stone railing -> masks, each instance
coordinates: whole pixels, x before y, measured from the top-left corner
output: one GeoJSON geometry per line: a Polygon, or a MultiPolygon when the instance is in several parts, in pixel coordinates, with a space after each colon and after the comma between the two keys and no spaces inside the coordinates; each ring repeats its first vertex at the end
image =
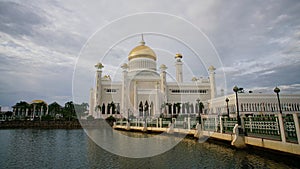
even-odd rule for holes
{"type": "MultiPolygon", "coordinates": [[[[294,113],[292,114],[271,114],[261,115],[255,114],[241,115],[241,128],[245,136],[259,138],[267,139],[276,140],[284,142],[296,143],[300,143],[299,115],[299,113],[294,113]]],[[[196,125],[198,122],[198,118],[186,116],[180,116],[176,118],[173,118],[134,119],[129,120],[130,126],[141,127],[170,128],[171,124],[173,128],[192,130],[195,129],[196,125]]],[[[233,134],[234,127],[237,123],[237,117],[231,117],[215,115],[201,115],[201,129],[204,131],[229,134],[233,134]]],[[[124,126],[128,126],[128,122],[123,120],[117,120],[116,125],[124,126]]]]}

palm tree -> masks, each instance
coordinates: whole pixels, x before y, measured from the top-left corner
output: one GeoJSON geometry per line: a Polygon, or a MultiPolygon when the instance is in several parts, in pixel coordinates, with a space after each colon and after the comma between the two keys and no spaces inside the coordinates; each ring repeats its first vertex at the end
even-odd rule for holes
{"type": "Polygon", "coordinates": [[[70,122],[70,118],[76,116],[75,108],[73,102],[71,101],[68,102],[67,103],[66,101],[65,106],[63,110],[63,113],[66,118],[67,116],[70,122]]]}

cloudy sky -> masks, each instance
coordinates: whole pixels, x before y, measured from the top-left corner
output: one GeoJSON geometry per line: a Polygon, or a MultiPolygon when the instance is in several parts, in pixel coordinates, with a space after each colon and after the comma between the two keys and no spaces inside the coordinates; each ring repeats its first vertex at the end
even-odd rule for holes
{"type": "Polygon", "coordinates": [[[118,81],[118,66],[126,61],[127,55],[139,40],[140,29],[133,29],[141,25],[154,24],[144,32],[146,43],[154,49],[158,56],[158,62],[166,64],[171,75],[175,72],[173,68],[174,63],[173,58],[174,53],[179,52],[184,55],[185,71],[192,72],[184,78],[189,81],[192,76],[207,76],[207,67],[209,63],[205,57],[218,57],[217,67],[218,89],[225,88],[229,94],[234,85],[256,92],[270,93],[275,86],[279,86],[283,93],[300,93],[300,80],[299,76],[300,68],[300,2],[296,0],[234,1],[190,1],[186,0],[178,1],[124,1],[98,0],[92,1],[66,0],[62,1],[52,0],[33,1],[29,0],[0,0],[0,106],[11,106],[21,100],[30,101],[36,99],[42,99],[50,103],[56,101],[61,104],[72,99],[72,81],[74,69],[85,67],[86,72],[77,73],[74,77],[83,79],[84,83],[80,92],[86,92],[80,101],[88,101],[89,88],[93,86],[94,71],[92,65],[97,61],[84,56],[101,54],[106,52],[106,57],[101,60],[105,65],[104,74],[113,74],[118,81]],[[162,19],[156,23],[158,12],[164,16],[171,16],[180,18],[170,24],[162,19]],[[123,16],[143,16],[142,13],[154,13],[152,18],[150,14],[145,19],[130,17],[127,21],[123,16]],[[188,31],[192,24],[199,32],[188,31]],[[108,29],[110,25],[117,27],[119,31],[108,29]],[[102,43],[116,44],[108,48],[102,43]],[[200,63],[195,63],[193,57],[198,58],[200,63]],[[186,32],[190,33],[186,40],[184,36],[186,32]],[[208,51],[202,50],[208,44],[208,51]],[[202,31],[202,36],[194,34],[202,31]],[[209,53],[215,48],[215,53],[209,53]],[[173,35],[179,31],[178,36],[173,35]],[[220,75],[225,75],[225,80],[220,75]],[[224,86],[222,81],[227,81],[224,86]],[[106,37],[101,36],[105,32],[106,37]],[[195,53],[190,51],[200,51],[195,53]]]}

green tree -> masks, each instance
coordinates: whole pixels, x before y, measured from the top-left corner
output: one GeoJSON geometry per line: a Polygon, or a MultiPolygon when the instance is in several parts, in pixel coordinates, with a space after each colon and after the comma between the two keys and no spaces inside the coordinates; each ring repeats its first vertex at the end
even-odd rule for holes
{"type": "Polygon", "coordinates": [[[69,121],[75,117],[76,117],[76,113],[74,103],[71,101],[65,103],[65,107],[63,108],[62,113],[65,119],[66,117],[69,121]]]}

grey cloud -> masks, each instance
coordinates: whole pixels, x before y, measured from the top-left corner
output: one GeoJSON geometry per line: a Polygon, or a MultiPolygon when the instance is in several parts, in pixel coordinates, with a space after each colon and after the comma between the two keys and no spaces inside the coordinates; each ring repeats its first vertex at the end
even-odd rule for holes
{"type": "MultiPolygon", "coordinates": [[[[154,11],[173,14],[185,18],[206,33],[215,46],[224,65],[228,88],[236,84],[242,87],[267,91],[271,89],[276,85],[281,85],[284,90],[299,90],[296,84],[300,84],[298,76],[300,62],[299,57],[299,30],[300,26],[299,13],[300,3],[296,1],[279,1],[275,0],[257,1],[183,1],[176,2],[170,1],[165,1],[157,3],[150,1],[141,4],[136,1],[123,2],[101,1],[87,2],[72,0],[74,1],[20,1],[10,2],[4,1],[0,2],[0,31],[11,36],[7,41],[0,43],[0,49],[6,49],[0,52],[0,80],[5,82],[0,85],[0,103],[10,105],[21,99],[30,100],[38,97],[50,100],[61,100],[68,99],[71,94],[71,80],[75,57],[84,43],[92,33],[109,22],[120,17],[138,12],[154,11]],[[44,88],[50,89],[48,93],[44,88]],[[18,87],[20,83],[24,87],[18,87]]],[[[117,48],[109,54],[110,60],[105,61],[105,73],[112,73],[117,66],[111,62],[126,59],[128,48],[117,48]]],[[[193,72],[200,75],[206,75],[205,69],[188,58],[188,54],[183,53],[186,64],[193,68],[193,72]]],[[[153,40],[150,46],[158,49],[165,47],[158,41],[153,40]]],[[[170,72],[174,61],[165,57],[169,64],[170,72]]],[[[124,47],[132,48],[136,45],[135,41],[124,47]]],[[[88,67],[89,73],[94,73],[93,67],[88,67]]],[[[172,52],[178,52],[174,48],[168,48],[172,52]]],[[[97,55],[96,51],[91,51],[92,55],[97,55]]],[[[217,68],[219,72],[223,68],[217,68]]]]}
{"type": "Polygon", "coordinates": [[[0,2],[0,30],[9,34],[18,35],[32,35],[36,32],[33,31],[35,25],[37,25],[42,24],[47,22],[47,19],[42,17],[37,13],[37,9],[28,8],[28,6],[27,6],[13,2],[9,2],[3,1],[4,2],[0,2]]]}

